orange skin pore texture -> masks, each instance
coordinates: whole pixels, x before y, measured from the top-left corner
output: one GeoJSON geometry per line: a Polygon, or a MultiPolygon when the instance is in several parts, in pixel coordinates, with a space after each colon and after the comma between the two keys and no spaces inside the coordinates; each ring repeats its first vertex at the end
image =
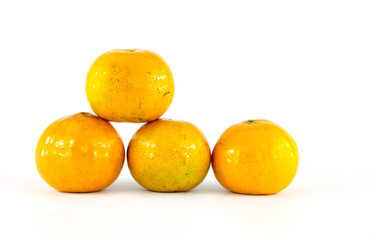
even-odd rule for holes
{"type": "Polygon", "coordinates": [[[127,154],[128,166],[133,177],[139,184],[148,190],[162,192],[172,192],[187,191],[192,189],[201,183],[206,176],[210,166],[211,156],[210,149],[206,139],[200,130],[192,124],[187,122],[181,121],[165,120],[159,119],[144,125],[137,131],[130,141],[127,154]]]}
{"type": "Polygon", "coordinates": [[[98,191],[108,186],[116,180],[123,166],[125,155],[124,145],[119,135],[110,123],[90,113],[77,113],[57,120],[47,127],[41,136],[38,142],[35,156],[37,168],[42,178],[52,187],[60,191],[69,192],[89,192],[98,191]]]}
{"type": "Polygon", "coordinates": [[[157,119],[165,113],[172,101],[174,94],[174,82],[172,74],[166,62],[160,56],[153,52],[146,50],[135,49],[131,50],[117,49],[103,54],[95,60],[88,73],[86,83],[86,92],[88,100],[93,111],[100,117],[109,121],[120,122],[135,122],[133,123],[148,122],[157,119]]]}
{"type": "Polygon", "coordinates": [[[297,171],[299,159],[299,155],[296,143],[293,139],[286,131],[276,124],[267,120],[251,120],[236,124],[230,127],[222,134],[213,150],[212,161],[213,170],[217,179],[223,187],[233,192],[245,194],[274,194],[284,189],[291,183],[295,176],[297,171]]]}

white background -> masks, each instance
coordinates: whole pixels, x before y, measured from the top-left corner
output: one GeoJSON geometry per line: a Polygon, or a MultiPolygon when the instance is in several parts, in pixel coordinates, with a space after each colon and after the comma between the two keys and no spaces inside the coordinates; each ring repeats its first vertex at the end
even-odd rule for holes
{"type": "MultiPolygon", "coordinates": [[[[159,1],[0,1],[0,101],[1,105],[0,144],[1,148],[0,183],[0,239],[278,239],[336,239],[347,237],[354,239],[375,239],[376,192],[375,155],[376,116],[375,112],[376,42],[376,1],[334,1],[330,0],[302,1],[159,1]],[[267,118],[284,127],[296,140],[301,156],[298,173],[292,184],[281,193],[270,196],[248,196],[230,193],[218,184],[211,170],[202,184],[191,192],[167,194],[148,192],[134,182],[126,165],[117,181],[104,191],[88,194],[68,194],[55,191],[40,178],[35,168],[34,155],[37,140],[45,128],[53,121],[65,115],[91,110],[85,96],[85,78],[90,65],[101,53],[117,48],[141,48],[155,51],[165,58],[174,75],[176,91],[172,105],[163,117],[185,120],[193,123],[204,132],[212,149],[223,130],[231,125],[247,119],[267,118]]],[[[126,145],[140,124],[118,123],[115,126],[126,145]]]]}

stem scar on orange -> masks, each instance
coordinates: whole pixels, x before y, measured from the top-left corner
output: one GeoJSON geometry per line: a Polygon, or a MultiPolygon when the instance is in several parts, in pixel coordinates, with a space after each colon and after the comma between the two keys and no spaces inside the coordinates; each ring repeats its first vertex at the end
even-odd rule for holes
{"type": "Polygon", "coordinates": [[[212,156],[212,164],[213,170],[217,179],[223,187],[233,192],[245,194],[273,194],[281,191],[287,187],[295,177],[298,167],[299,155],[296,143],[290,135],[282,128],[273,122],[266,120],[249,120],[234,125],[228,128],[221,136],[215,146],[212,156]]]}
{"type": "Polygon", "coordinates": [[[98,191],[108,186],[116,180],[123,166],[125,155],[124,145],[119,135],[110,123],[90,113],[77,113],[57,120],[47,127],[41,136],[38,142],[35,156],[37,168],[42,178],[52,187],[60,191],[69,192],[89,192],[98,191]]]}
{"type": "Polygon", "coordinates": [[[86,84],[86,90],[87,98],[93,111],[100,117],[109,121],[120,122],[135,122],[133,123],[148,122],[157,119],[165,113],[172,101],[174,94],[174,82],[172,74],[169,67],[162,57],[151,51],[138,49],[127,50],[121,49],[116,49],[105,53],[98,57],[92,65],[87,75],[86,84]]]}

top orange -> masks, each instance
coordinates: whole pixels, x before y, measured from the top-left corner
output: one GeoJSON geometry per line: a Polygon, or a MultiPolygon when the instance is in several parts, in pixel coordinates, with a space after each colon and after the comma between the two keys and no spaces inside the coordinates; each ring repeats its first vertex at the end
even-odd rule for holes
{"type": "Polygon", "coordinates": [[[87,97],[93,111],[100,117],[109,121],[120,122],[132,122],[136,123],[143,122],[148,122],[157,119],[165,113],[172,101],[174,94],[174,82],[170,69],[164,60],[158,55],[150,51],[138,49],[129,50],[117,49],[105,53],[96,59],[88,73],[86,83],[86,91],[87,97]]]}

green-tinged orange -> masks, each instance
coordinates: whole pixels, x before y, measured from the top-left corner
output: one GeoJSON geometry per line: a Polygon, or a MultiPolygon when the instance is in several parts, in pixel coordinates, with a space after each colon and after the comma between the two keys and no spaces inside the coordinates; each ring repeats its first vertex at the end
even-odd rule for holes
{"type": "Polygon", "coordinates": [[[133,177],[139,184],[148,190],[162,192],[170,192],[187,191],[192,189],[201,183],[207,174],[210,165],[211,155],[209,146],[206,139],[200,130],[192,124],[184,121],[162,120],[160,119],[144,125],[137,131],[130,141],[127,154],[128,166],[133,177]]]}

